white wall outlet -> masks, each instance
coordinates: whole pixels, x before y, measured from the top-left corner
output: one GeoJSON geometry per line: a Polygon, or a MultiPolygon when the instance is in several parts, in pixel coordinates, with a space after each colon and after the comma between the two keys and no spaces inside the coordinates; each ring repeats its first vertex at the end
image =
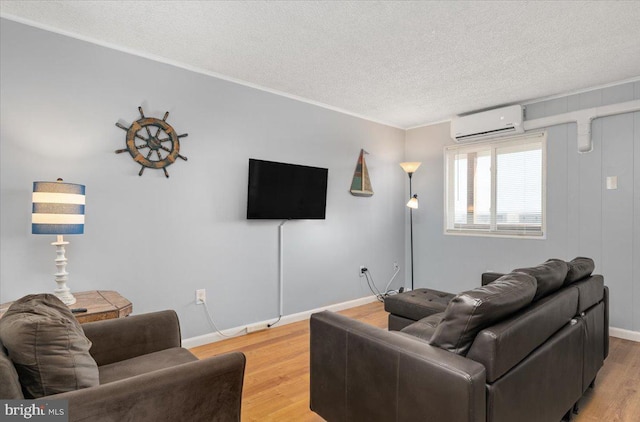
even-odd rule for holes
{"type": "Polygon", "coordinates": [[[617,176],[607,176],[606,179],[606,189],[609,190],[616,190],[618,187],[618,180],[617,176]]]}
{"type": "Polygon", "coordinates": [[[359,268],[359,275],[360,277],[364,277],[364,273],[366,268],[364,265],[361,265],[359,268]]]}
{"type": "Polygon", "coordinates": [[[399,269],[399,265],[397,261],[393,263],[393,270],[396,271],[399,269]]]}
{"type": "Polygon", "coordinates": [[[196,304],[204,304],[206,301],[206,289],[197,289],[195,293],[196,295],[196,304]]]}

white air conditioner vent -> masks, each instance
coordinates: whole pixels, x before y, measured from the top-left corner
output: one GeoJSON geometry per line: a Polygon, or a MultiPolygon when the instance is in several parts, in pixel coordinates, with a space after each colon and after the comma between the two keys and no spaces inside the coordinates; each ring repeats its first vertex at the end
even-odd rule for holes
{"type": "Polygon", "coordinates": [[[523,115],[522,106],[518,105],[510,106],[464,116],[457,116],[452,119],[451,126],[451,137],[458,142],[466,142],[520,133],[524,133],[523,122],[523,115]]]}

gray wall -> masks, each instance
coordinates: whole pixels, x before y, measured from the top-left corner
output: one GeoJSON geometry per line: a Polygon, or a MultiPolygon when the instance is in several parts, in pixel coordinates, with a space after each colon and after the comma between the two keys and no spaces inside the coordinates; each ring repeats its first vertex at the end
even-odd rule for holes
{"type": "MultiPolygon", "coordinates": [[[[413,190],[419,195],[421,208],[414,213],[415,287],[429,287],[456,292],[479,285],[479,274],[485,270],[506,271],[519,267],[535,265],[551,257],[571,259],[578,255],[592,257],[596,263],[596,271],[603,274],[611,292],[611,326],[640,332],[640,112],[595,119],[592,128],[594,151],[586,154],[577,153],[576,124],[557,125],[548,129],[547,152],[547,240],[478,237],[444,235],[444,169],[443,148],[453,143],[449,136],[449,123],[414,129],[406,133],[406,160],[422,161],[423,165],[414,176],[413,190]],[[618,176],[618,190],[605,190],[606,176],[618,176]]],[[[526,109],[527,120],[585,108],[640,99],[640,81],[528,105],[526,109]]]]}
{"type": "MultiPolygon", "coordinates": [[[[358,276],[359,264],[368,266],[381,289],[393,274],[393,261],[404,262],[405,174],[398,165],[404,155],[404,131],[207,76],[2,19],[1,29],[0,214],[0,302],[10,301],[30,293],[54,290],[54,237],[30,234],[31,182],[61,178],[87,186],[86,234],[68,237],[69,285],[75,291],[102,289],[118,291],[134,303],[134,313],[170,308],[178,310],[185,338],[211,332],[203,307],[194,305],[194,289],[206,288],[209,304],[219,328],[227,328],[278,317],[278,221],[246,221],[247,162],[249,157],[324,167],[330,169],[326,221],[291,221],[285,225],[285,274],[284,313],[290,314],[370,295],[364,279],[358,276]],[[124,148],[125,132],[114,125],[118,121],[129,124],[138,118],[137,106],[142,105],[147,116],[160,117],[170,110],[168,121],[180,133],[190,134],[181,141],[181,152],[190,160],[167,167],[171,177],[167,180],[161,171],[147,169],[142,177],[137,176],[139,168],[127,154],[115,155],[115,149],[124,148]],[[371,199],[351,196],[348,192],[360,147],[368,151],[367,161],[375,194],[371,199]]],[[[394,287],[405,278],[400,273],[394,287]]]]}
{"type": "MultiPolygon", "coordinates": [[[[285,315],[369,295],[364,279],[357,276],[359,264],[371,269],[380,288],[392,276],[394,260],[409,265],[406,176],[397,163],[406,159],[424,162],[413,178],[414,191],[420,195],[420,209],[414,212],[415,284],[454,292],[478,286],[481,271],[507,271],[515,267],[535,264],[553,256],[570,259],[578,255],[593,256],[612,293],[611,325],[640,332],[640,118],[638,113],[596,119],[593,126],[594,152],[578,155],[574,124],[550,127],[548,141],[547,240],[527,240],[443,235],[444,186],[443,147],[451,143],[448,123],[410,130],[402,131],[293,100],[8,21],[0,21],[0,302],[11,301],[27,293],[53,291],[54,253],[50,237],[30,234],[31,182],[61,178],[88,186],[86,235],[67,237],[71,289],[115,289],[132,300],[137,313],[169,308],[179,311],[185,338],[210,332],[203,308],[193,304],[195,288],[206,288],[213,315],[222,329],[278,316],[277,221],[246,221],[245,216],[248,157],[329,167],[327,221],[291,221],[285,227],[285,315]],[[190,159],[169,167],[170,179],[149,168],[138,178],[138,167],[126,154],[116,155],[113,150],[124,147],[124,132],[114,126],[116,120],[127,124],[136,119],[139,104],[149,116],[159,117],[170,110],[169,122],[180,133],[190,133],[182,142],[182,153],[190,159]],[[356,198],[347,193],[359,148],[365,148],[375,194],[372,198],[356,198]],[[605,191],[604,177],[618,175],[619,190],[605,191]]],[[[526,106],[529,119],[595,106],[640,98],[640,81],[526,106]]],[[[402,271],[393,286],[408,278],[402,271]]]]}

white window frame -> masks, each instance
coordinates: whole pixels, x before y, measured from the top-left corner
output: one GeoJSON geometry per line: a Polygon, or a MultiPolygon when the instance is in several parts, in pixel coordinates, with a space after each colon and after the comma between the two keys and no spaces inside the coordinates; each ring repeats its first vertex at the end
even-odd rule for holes
{"type": "Polygon", "coordinates": [[[444,209],[444,234],[449,235],[480,236],[535,239],[546,239],[546,222],[547,218],[546,205],[546,176],[547,172],[546,159],[547,150],[546,146],[547,140],[546,130],[541,132],[534,132],[512,137],[495,139],[479,142],[461,144],[449,146],[444,149],[445,170],[444,181],[445,198],[444,209]],[[499,229],[496,220],[496,187],[497,181],[495,168],[496,158],[496,149],[500,147],[513,146],[530,143],[536,141],[540,141],[542,154],[541,173],[541,195],[541,224],[540,231],[522,230],[511,230],[499,229]],[[490,223],[488,228],[481,226],[471,226],[456,228],[455,219],[455,209],[454,205],[455,199],[454,191],[455,173],[453,166],[456,153],[465,153],[485,151],[491,149],[491,196],[490,223]]]}

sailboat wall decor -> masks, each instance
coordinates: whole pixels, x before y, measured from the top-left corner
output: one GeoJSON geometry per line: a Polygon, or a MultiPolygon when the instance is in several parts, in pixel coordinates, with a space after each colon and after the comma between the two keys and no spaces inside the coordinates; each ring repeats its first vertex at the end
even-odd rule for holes
{"type": "Polygon", "coordinates": [[[357,162],[352,181],[350,191],[351,195],[358,196],[369,197],[374,194],[371,184],[366,163],[364,158],[364,154],[369,154],[361,148],[361,150],[357,162]]]}

